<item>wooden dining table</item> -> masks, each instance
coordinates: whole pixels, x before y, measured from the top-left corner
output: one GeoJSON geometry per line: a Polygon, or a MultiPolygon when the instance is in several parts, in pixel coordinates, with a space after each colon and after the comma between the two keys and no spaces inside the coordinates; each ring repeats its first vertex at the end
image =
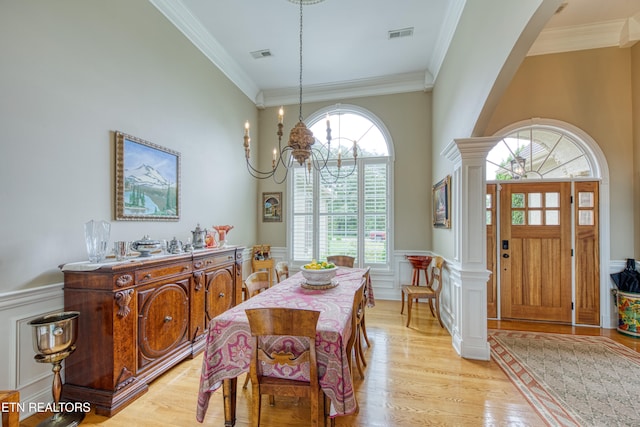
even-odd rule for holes
{"type": "MultiPolygon", "coordinates": [[[[326,289],[311,289],[301,286],[306,282],[300,272],[212,319],[209,326],[202,365],[196,419],[203,423],[212,393],[222,386],[225,417],[225,426],[234,426],[236,418],[236,402],[237,376],[249,371],[252,349],[252,343],[249,325],[245,310],[250,308],[281,307],[321,311],[317,326],[316,342],[319,382],[323,391],[331,401],[330,417],[354,414],[357,406],[349,364],[350,355],[346,353],[347,342],[352,332],[351,320],[355,293],[361,284],[363,276],[367,278],[365,292],[368,307],[374,305],[373,293],[367,269],[339,267],[333,283],[337,286],[326,289]]],[[[272,345],[274,349],[292,337],[274,338],[272,345]]]]}

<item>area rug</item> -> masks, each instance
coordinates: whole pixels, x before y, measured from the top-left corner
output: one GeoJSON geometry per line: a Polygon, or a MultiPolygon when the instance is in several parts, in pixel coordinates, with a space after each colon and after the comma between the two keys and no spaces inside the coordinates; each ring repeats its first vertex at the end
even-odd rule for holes
{"type": "Polygon", "coordinates": [[[606,337],[594,336],[583,336],[500,330],[489,330],[489,341],[492,357],[547,423],[551,426],[640,426],[640,354],[606,337]]]}

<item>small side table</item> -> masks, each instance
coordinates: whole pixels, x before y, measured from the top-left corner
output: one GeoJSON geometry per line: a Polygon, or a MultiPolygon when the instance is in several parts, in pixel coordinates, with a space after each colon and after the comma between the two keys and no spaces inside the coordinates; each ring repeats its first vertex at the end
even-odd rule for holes
{"type": "Polygon", "coordinates": [[[269,286],[270,288],[273,284],[272,275],[272,271],[274,267],[274,258],[268,258],[270,259],[260,260],[252,259],[252,273],[261,270],[267,270],[268,274],[269,286]]]}
{"type": "Polygon", "coordinates": [[[2,408],[2,418],[1,427],[19,427],[19,409],[18,405],[20,401],[19,391],[13,390],[0,390],[0,408],[2,408]],[[7,408],[7,411],[3,410],[7,408]]]}
{"type": "Polygon", "coordinates": [[[425,284],[429,285],[428,274],[428,268],[432,260],[432,256],[427,256],[407,255],[406,258],[411,264],[413,268],[412,275],[412,281],[411,285],[415,286],[419,286],[420,278],[420,271],[424,271],[425,279],[425,284]]]}

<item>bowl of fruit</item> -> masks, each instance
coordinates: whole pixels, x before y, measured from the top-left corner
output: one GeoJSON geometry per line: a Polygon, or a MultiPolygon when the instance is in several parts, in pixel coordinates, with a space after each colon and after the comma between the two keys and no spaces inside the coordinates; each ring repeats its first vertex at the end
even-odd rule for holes
{"type": "Polygon", "coordinates": [[[338,269],[333,263],[327,263],[326,261],[320,262],[313,260],[311,263],[303,265],[301,269],[302,274],[306,281],[306,284],[313,286],[329,285],[335,276],[338,269]]]}

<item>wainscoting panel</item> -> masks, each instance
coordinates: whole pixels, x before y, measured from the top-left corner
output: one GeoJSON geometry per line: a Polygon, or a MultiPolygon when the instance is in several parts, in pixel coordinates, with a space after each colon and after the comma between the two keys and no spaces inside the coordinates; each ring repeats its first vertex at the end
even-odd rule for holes
{"type": "MultiPolygon", "coordinates": [[[[36,353],[33,347],[33,331],[28,322],[40,316],[64,311],[63,283],[60,283],[22,291],[0,294],[0,335],[7,338],[0,350],[0,389],[19,390],[21,401],[27,409],[31,402],[49,403],[53,400],[51,390],[53,380],[52,365],[35,362],[34,357],[36,353]]],[[[30,413],[21,413],[21,419],[26,418],[30,413]]],[[[64,368],[62,374],[64,379],[64,368]]]]}

